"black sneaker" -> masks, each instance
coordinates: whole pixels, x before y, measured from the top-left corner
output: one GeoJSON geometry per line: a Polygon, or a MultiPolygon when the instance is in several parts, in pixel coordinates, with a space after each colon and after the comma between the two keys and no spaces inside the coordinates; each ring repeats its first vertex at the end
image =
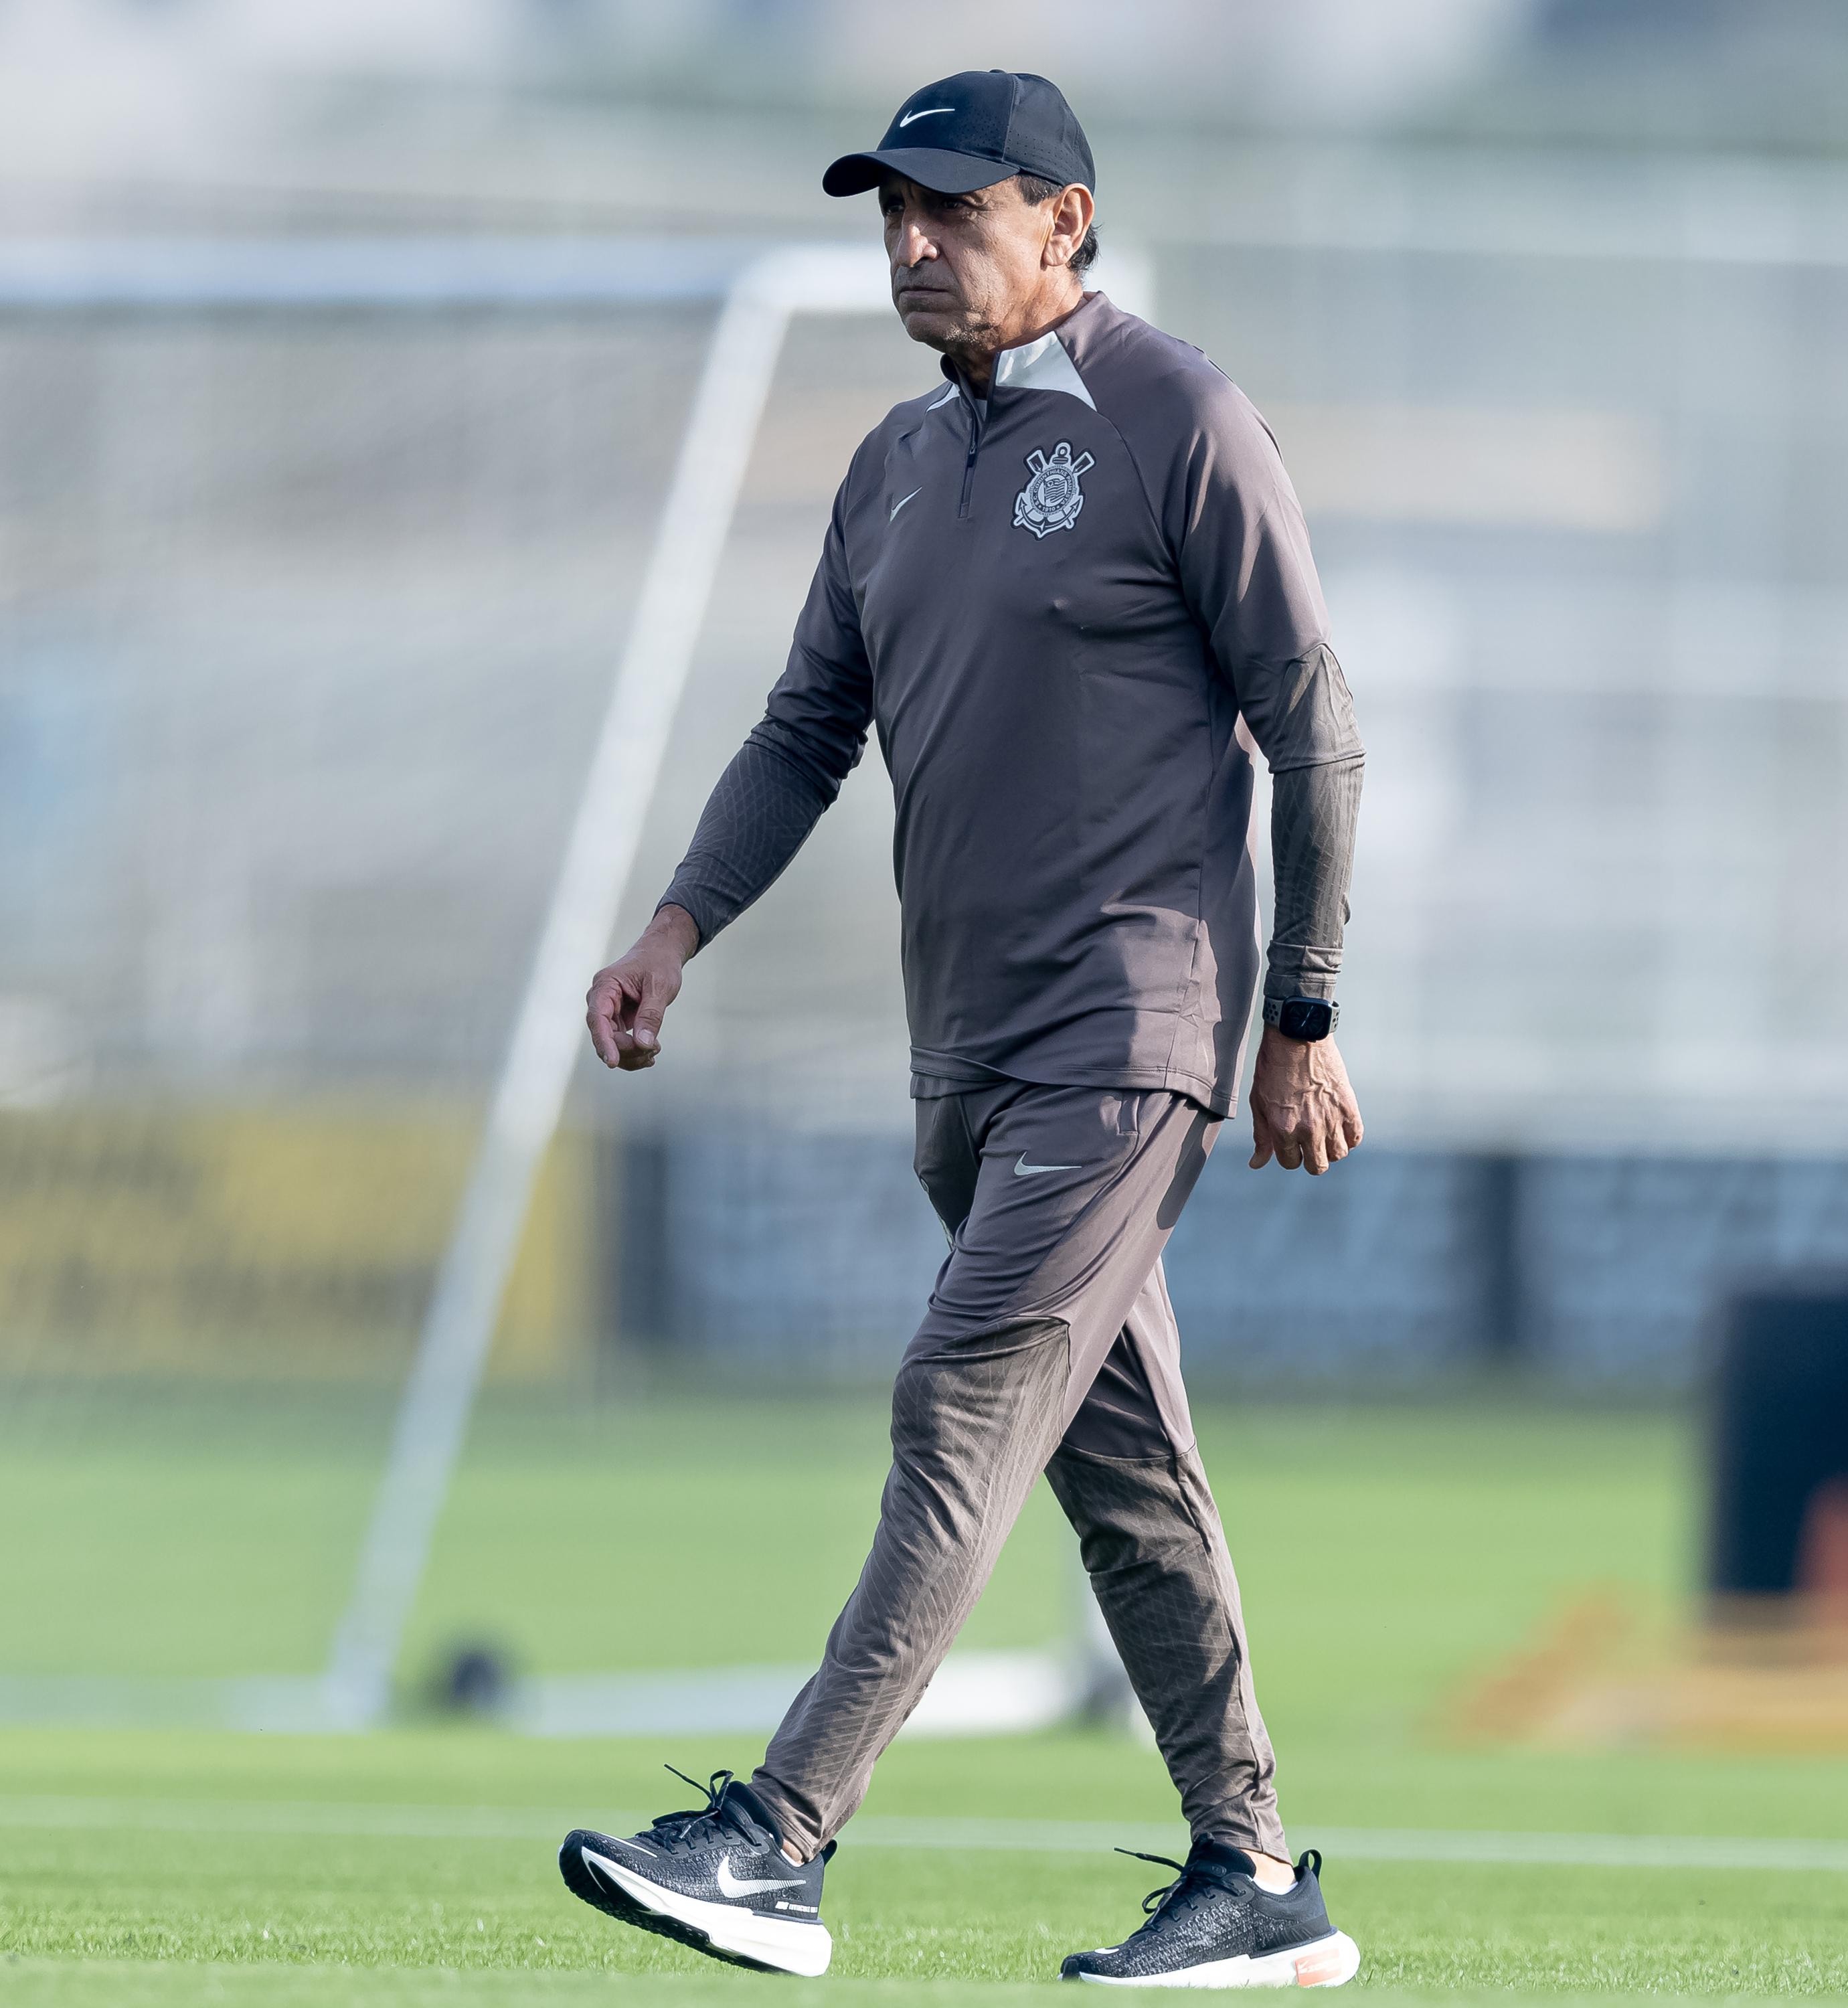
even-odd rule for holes
{"type": "Polygon", "coordinates": [[[825,1973],[832,1959],[832,1939],[819,1916],[824,1868],[836,1848],[832,1841],[809,1865],[795,1867],[782,1852],[776,1824],[760,1799],[729,1772],[721,1771],[707,1785],[708,1804],[697,1810],[663,1815],[645,1832],[625,1840],[582,1829],[569,1833],[559,1853],[561,1873],[571,1893],[610,1915],[733,1964],[812,1977],[825,1973]]]}
{"type": "Polygon", "coordinates": [[[1179,1870],[1178,1879],[1144,1899],[1149,1921],[1118,1946],[1067,1957],[1061,1978],[1109,1985],[1200,1988],[1341,1985],[1354,1977],[1360,1960],[1355,1944],[1330,1925],[1319,1885],[1320,1854],[1309,1849],[1297,1863],[1295,1886],[1288,1893],[1270,1893],[1258,1886],[1253,1858],[1235,1846],[1209,1840],[1195,1843],[1185,1864],[1133,1851],[1118,1851],[1179,1870]]]}

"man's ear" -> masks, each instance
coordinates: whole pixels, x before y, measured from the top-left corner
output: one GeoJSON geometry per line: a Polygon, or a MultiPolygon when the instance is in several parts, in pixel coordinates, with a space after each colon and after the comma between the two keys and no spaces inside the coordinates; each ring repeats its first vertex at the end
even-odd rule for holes
{"type": "Polygon", "coordinates": [[[1051,227],[1042,260],[1048,267],[1068,267],[1083,242],[1095,215],[1095,203],[1090,192],[1079,183],[1063,188],[1053,203],[1051,227]]]}

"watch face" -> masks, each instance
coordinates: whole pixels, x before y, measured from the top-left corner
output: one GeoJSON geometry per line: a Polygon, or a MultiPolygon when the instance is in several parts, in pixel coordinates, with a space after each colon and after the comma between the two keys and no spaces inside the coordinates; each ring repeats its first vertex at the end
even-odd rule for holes
{"type": "Polygon", "coordinates": [[[1332,1012],[1328,1003],[1320,1000],[1293,999],[1284,1004],[1281,1016],[1280,1028],[1286,1036],[1301,1040],[1318,1040],[1326,1037],[1331,1028],[1332,1012]]]}

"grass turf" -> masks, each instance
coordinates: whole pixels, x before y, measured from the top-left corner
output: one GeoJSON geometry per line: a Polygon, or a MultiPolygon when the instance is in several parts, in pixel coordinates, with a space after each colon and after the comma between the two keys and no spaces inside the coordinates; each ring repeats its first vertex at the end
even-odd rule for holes
{"type": "MultiPolygon", "coordinates": [[[[747,1745],[525,1744],[488,1730],[426,1725],[349,1740],[140,1732],[0,1731],[0,1990],[9,2002],[569,2003],[618,1989],[691,2006],[765,1984],[616,1926],[564,1895],[551,1858],[553,1834],[579,1819],[684,1801],[659,1764],[749,1766],[747,1745]]],[[[1485,1409],[1211,1412],[1202,1434],[1243,1573],[1288,1817],[1304,1840],[1323,1826],[1831,1837],[1848,1831],[1848,1762],[1641,1750],[1608,1753],[1463,1748],[1446,1740],[1445,1699],[1572,1594],[1598,1583],[1659,1603],[1687,1580],[1692,1498],[1685,1434],[1671,1420],[1485,1409]]],[[[485,1415],[443,1532],[408,1663],[462,1633],[501,1636],[540,1670],[677,1663],[809,1653],[859,1561],[882,1469],[878,1411],[855,1404],[786,1413],[673,1404],[617,1412],[503,1403],[485,1415]],[[783,1527],[773,1567],[736,1532],[770,1510],[783,1527]],[[675,1545],[611,1543],[609,1526],[672,1525],[675,1545]],[[557,1511],[592,1496],[597,1516],[557,1511]]],[[[288,1412],[192,1406],[137,1419],[97,1403],[13,1419],[0,1471],[0,1514],[27,1538],[0,1550],[1,1670],[305,1671],[326,1633],[375,1465],[377,1418],[320,1397],[288,1412]]],[[[1331,1906],[1364,1949],[1363,1985],[1397,1991],[1848,1994],[1848,1875],[1342,1861],[1326,1875],[1331,1906]]],[[[990,2002],[1054,1973],[1063,1950],[1119,1936],[1158,1871],[1114,1856],[854,1847],[851,1829],[828,1883],[837,1966],[818,1987],[775,1983],[790,2001],[990,2002]]],[[[895,1747],[876,1777],[869,1815],[973,1815],[1143,1822],[1171,1819],[1172,1800],[1154,1755],[1123,1738],[1062,1735],[895,1747]]],[[[1042,1496],[1023,1525],[973,1631],[990,1644],[1044,1637],[1060,1626],[1069,1581],[1062,1533],[1042,1496]]]]}

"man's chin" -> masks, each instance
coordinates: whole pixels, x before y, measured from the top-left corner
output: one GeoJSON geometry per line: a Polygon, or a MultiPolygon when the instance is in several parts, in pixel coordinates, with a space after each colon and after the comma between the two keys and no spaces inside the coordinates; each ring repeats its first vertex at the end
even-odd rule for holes
{"type": "Polygon", "coordinates": [[[906,333],[911,340],[941,350],[954,341],[962,329],[963,317],[952,305],[919,302],[913,305],[901,301],[896,309],[906,333]]]}

